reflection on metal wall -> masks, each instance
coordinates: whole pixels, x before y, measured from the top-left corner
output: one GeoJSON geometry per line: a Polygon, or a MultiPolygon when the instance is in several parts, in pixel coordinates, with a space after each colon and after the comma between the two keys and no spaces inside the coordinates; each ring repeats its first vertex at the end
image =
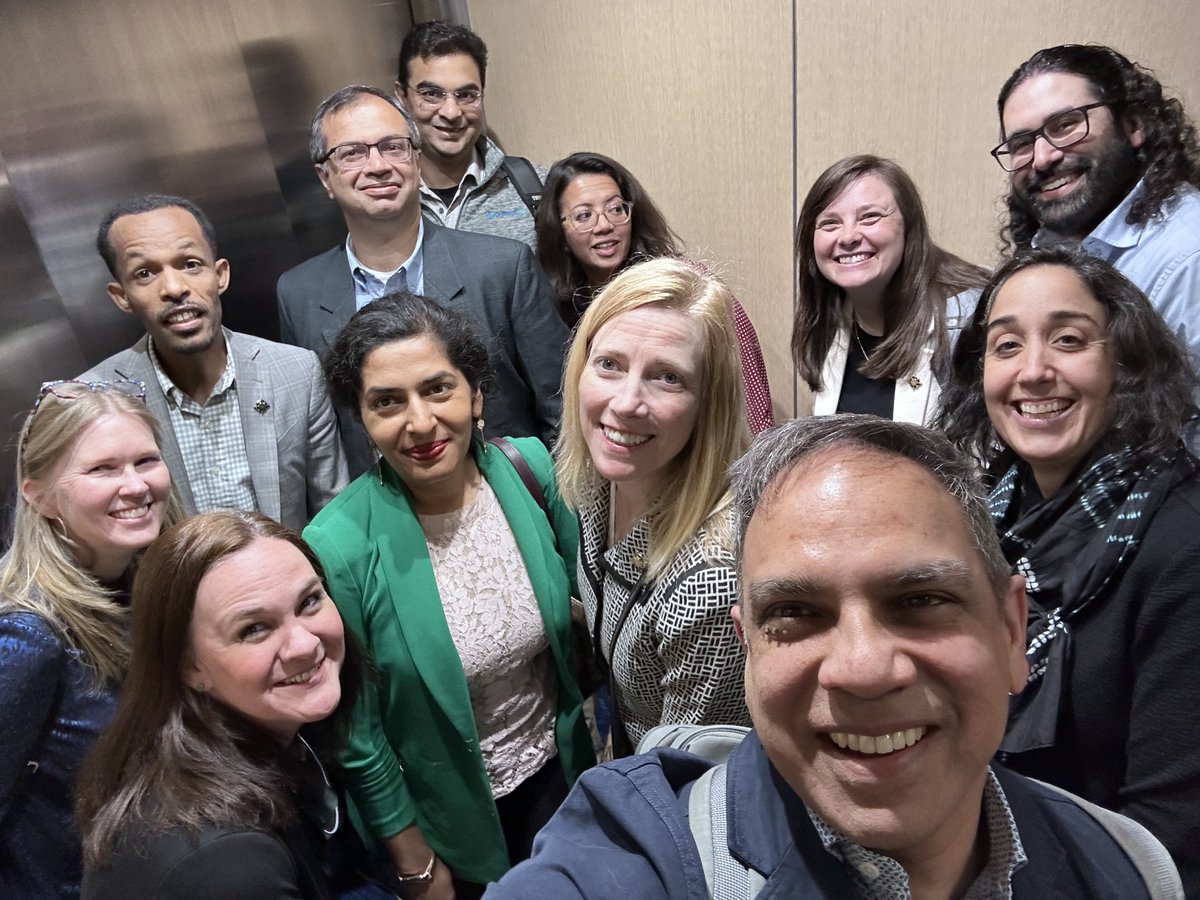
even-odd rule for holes
{"type": "Polygon", "coordinates": [[[103,288],[109,277],[93,243],[100,220],[111,205],[135,193],[178,193],[197,201],[215,221],[221,255],[230,260],[232,279],[224,300],[225,322],[235,329],[270,336],[275,335],[274,284],[280,273],[345,236],[337,210],[320,187],[306,156],[308,118],[321,98],[349,82],[388,86],[394,81],[396,52],[410,25],[409,3],[374,0],[157,0],[113,0],[100,4],[77,0],[44,0],[38,3],[6,3],[0,39],[0,347],[0,419],[4,426],[0,470],[5,499],[12,495],[16,431],[42,380],[71,377],[133,341],[141,329],[109,301],[103,288]]]}

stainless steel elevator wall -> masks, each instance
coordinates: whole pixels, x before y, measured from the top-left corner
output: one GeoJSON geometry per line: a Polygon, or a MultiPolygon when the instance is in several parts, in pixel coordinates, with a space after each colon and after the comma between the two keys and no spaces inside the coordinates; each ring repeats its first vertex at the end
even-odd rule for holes
{"type": "Polygon", "coordinates": [[[391,88],[400,42],[411,26],[409,3],[374,0],[77,0],[0,0],[0,432],[0,477],[7,520],[13,494],[17,431],[42,381],[72,376],[132,342],[141,332],[135,320],[117,310],[104,292],[109,276],[94,246],[96,230],[107,208],[130,195],[151,192],[181,194],[198,202],[216,224],[220,254],[231,262],[231,285],[224,297],[224,322],[234,329],[275,337],[274,283],[280,273],[345,236],[339,214],[318,183],[306,153],[309,117],[319,100],[352,81],[391,88]]]}

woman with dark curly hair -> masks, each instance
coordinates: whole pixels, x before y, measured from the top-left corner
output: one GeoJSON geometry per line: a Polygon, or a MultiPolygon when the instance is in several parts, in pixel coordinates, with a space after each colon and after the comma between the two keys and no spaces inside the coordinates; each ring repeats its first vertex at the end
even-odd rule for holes
{"type": "MultiPolygon", "coordinates": [[[[560,300],[560,312],[565,322],[573,328],[600,290],[615,274],[636,263],[659,257],[682,258],[682,243],[636,177],[619,162],[597,153],[577,152],[553,164],[546,178],[543,197],[535,219],[538,258],[560,300]]],[[[765,366],[755,328],[737,298],[731,298],[741,358],[747,420],[753,434],[775,425],[765,366]]],[[[708,274],[703,262],[686,261],[703,274],[708,274]]]]}
{"type": "Polygon", "coordinates": [[[1022,253],[997,270],[958,344],[940,423],[950,437],[982,459],[993,482],[990,505],[1007,559],[1026,580],[1029,597],[1029,683],[1014,701],[1002,751],[1009,766],[1139,820],[1164,842],[1178,863],[1190,897],[1200,890],[1200,806],[1197,795],[1200,778],[1200,654],[1195,652],[1200,622],[1200,464],[1180,440],[1196,413],[1192,398],[1197,376],[1184,349],[1138,289],[1109,265],[1079,251],[1055,249],[1022,253]]]}
{"type": "Polygon", "coordinates": [[[933,243],[918,190],[906,172],[893,160],[862,154],[841,159],[818,176],[803,203],[796,230],[797,301],[793,324],[792,353],[800,376],[814,393],[814,414],[863,413],[924,425],[933,416],[954,336],[968,318],[986,278],[985,271],[962,260],[933,243]]]}

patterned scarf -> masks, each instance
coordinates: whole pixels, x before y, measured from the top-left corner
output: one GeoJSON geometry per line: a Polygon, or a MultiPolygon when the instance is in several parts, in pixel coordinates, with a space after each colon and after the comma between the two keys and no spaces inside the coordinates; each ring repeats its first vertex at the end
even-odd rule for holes
{"type": "Polygon", "coordinates": [[[1030,467],[1020,460],[1005,472],[992,492],[988,505],[1001,536],[1001,547],[1016,573],[1025,577],[1029,599],[1029,619],[1026,654],[1030,672],[1026,688],[1012,699],[1008,729],[1000,751],[1014,753],[1053,746],[1071,660],[1073,626],[1094,603],[1105,601],[1108,587],[1117,583],[1133,557],[1155,513],[1177,485],[1196,470],[1196,459],[1180,445],[1170,452],[1148,457],[1129,448],[1099,456],[1079,477],[1052,496],[1022,510],[1019,496],[1030,467]]]}

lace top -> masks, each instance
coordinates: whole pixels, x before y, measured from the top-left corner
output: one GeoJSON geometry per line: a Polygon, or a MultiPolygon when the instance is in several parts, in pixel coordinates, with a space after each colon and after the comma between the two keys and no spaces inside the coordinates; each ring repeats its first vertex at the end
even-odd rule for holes
{"type": "Polygon", "coordinates": [[[485,478],[474,500],[462,509],[447,514],[419,515],[449,629],[464,669],[483,758],[495,798],[512,791],[556,754],[554,719],[555,672],[543,621],[526,568],[508,521],[485,478]]]}

